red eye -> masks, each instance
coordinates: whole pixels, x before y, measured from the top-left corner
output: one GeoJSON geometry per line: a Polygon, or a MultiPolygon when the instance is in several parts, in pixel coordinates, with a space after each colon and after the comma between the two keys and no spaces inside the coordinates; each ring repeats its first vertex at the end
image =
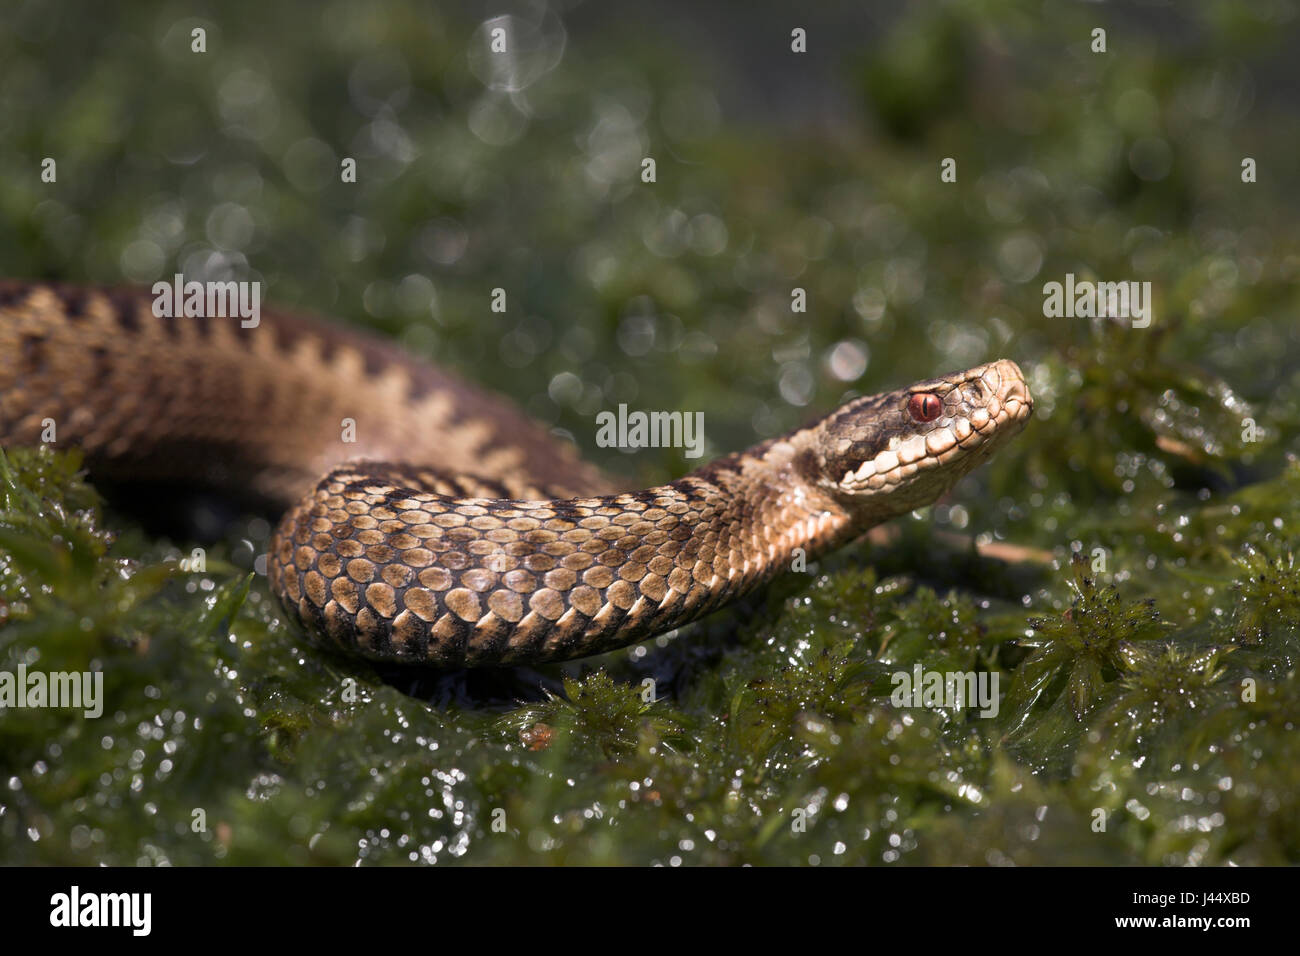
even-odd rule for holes
{"type": "Polygon", "coordinates": [[[918,393],[912,395],[908,404],[908,410],[914,420],[921,422],[931,422],[938,418],[942,411],[943,405],[937,396],[931,393],[918,393]]]}

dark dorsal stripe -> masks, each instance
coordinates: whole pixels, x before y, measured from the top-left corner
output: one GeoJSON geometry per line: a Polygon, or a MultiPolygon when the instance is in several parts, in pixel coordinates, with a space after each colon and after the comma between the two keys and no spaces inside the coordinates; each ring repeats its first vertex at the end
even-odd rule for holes
{"type": "Polygon", "coordinates": [[[29,297],[34,288],[31,284],[12,280],[0,281],[0,308],[13,306],[20,304],[29,297]]]}
{"type": "Polygon", "coordinates": [[[71,320],[76,321],[85,318],[89,297],[89,290],[82,287],[67,285],[54,286],[53,291],[63,305],[66,316],[71,320]]]}
{"type": "Polygon", "coordinates": [[[123,289],[114,289],[104,291],[114,312],[114,318],[120,328],[129,333],[137,333],[140,327],[139,312],[142,305],[139,294],[131,290],[123,289]]]}
{"type": "Polygon", "coordinates": [[[46,368],[46,337],[35,335],[24,335],[21,342],[23,368],[30,374],[36,374],[44,372],[46,368]]]}

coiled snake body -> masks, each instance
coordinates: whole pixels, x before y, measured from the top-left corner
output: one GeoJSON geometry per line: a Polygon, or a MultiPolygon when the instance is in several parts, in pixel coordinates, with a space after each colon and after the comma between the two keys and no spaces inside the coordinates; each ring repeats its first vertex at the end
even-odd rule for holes
{"type": "Polygon", "coordinates": [[[48,421],[56,425],[57,444],[82,446],[92,477],[178,479],[254,494],[287,509],[274,534],[268,559],[269,582],[286,609],[314,637],[370,659],[466,666],[558,660],[611,650],[694,620],[787,569],[799,548],[809,560],[856,537],[877,524],[932,502],[1021,429],[1031,413],[1032,401],[1018,366],[1005,360],[851,402],[812,424],[711,463],[665,486],[625,493],[511,406],[380,341],[322,323],[264,310],[258,327],[244,329],[236,318],[156,318],[148,291],[0,282],[0,444],[38,444],[48,421]],[[354,422],[355,442],[346,442],[345,419],[354,422]]]}

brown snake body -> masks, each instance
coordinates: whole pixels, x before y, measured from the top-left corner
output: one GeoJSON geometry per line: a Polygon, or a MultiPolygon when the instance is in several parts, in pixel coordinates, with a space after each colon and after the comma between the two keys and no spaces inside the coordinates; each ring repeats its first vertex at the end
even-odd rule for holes
{"type": "Polygon", "coordinates": [[[1033,404],[1019,368],[1005,360],[851,402],[809,425],[713,462],[666,486],[625,493],[511,406],[378,340],[311,320],[265,310],[257,328],[242,328],[237,318],[156,318],[149,292],[21,282],[0,282],[0,445],[37,444],[53,422],[57,444],[82,446],[92,477],[180,479],[255,494],[287,510],[273,537],[267,566],[271,589],[312,636],[369,659],[459,666],[510,664],[569,658],[615,649],[694,620],[789,568],[798,548],[811,560],[891,518],[929,504],[1020,431],[1033,404]],[[354,422],[355,443],[345,442],[344,420],[354,422]]]}

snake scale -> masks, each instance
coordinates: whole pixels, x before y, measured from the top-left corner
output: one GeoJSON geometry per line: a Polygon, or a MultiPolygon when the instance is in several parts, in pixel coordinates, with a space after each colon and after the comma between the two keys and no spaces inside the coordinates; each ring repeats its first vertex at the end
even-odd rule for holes
{"type": "Polygon", "coordinates": [[[148,291],[10,281],[0,283],[0,445],[37,444],[52,421],[58,446],[81,446],[92,478],[180,480],[253,495],[284,510],[267,555],[270,586],[287,611],[315,639],[372,660],[474,666],[559,660],[612,650],[697,619],[789,568],[798,548],[810,560],[849,541],[882,522],[932,502],[1021,430],[1031,414],[1032,400],[1018,366],[1006,359],[847,403],[816,422],[718,459],[662,487],[625,492],[506,401],[401,352],[395,345],[323,322],[265,309],[259,325],[245,329],[236,318],[156,318],[148,291]],[[344,419],[353,421],[355,441],[345,441],[344,419]]]}

